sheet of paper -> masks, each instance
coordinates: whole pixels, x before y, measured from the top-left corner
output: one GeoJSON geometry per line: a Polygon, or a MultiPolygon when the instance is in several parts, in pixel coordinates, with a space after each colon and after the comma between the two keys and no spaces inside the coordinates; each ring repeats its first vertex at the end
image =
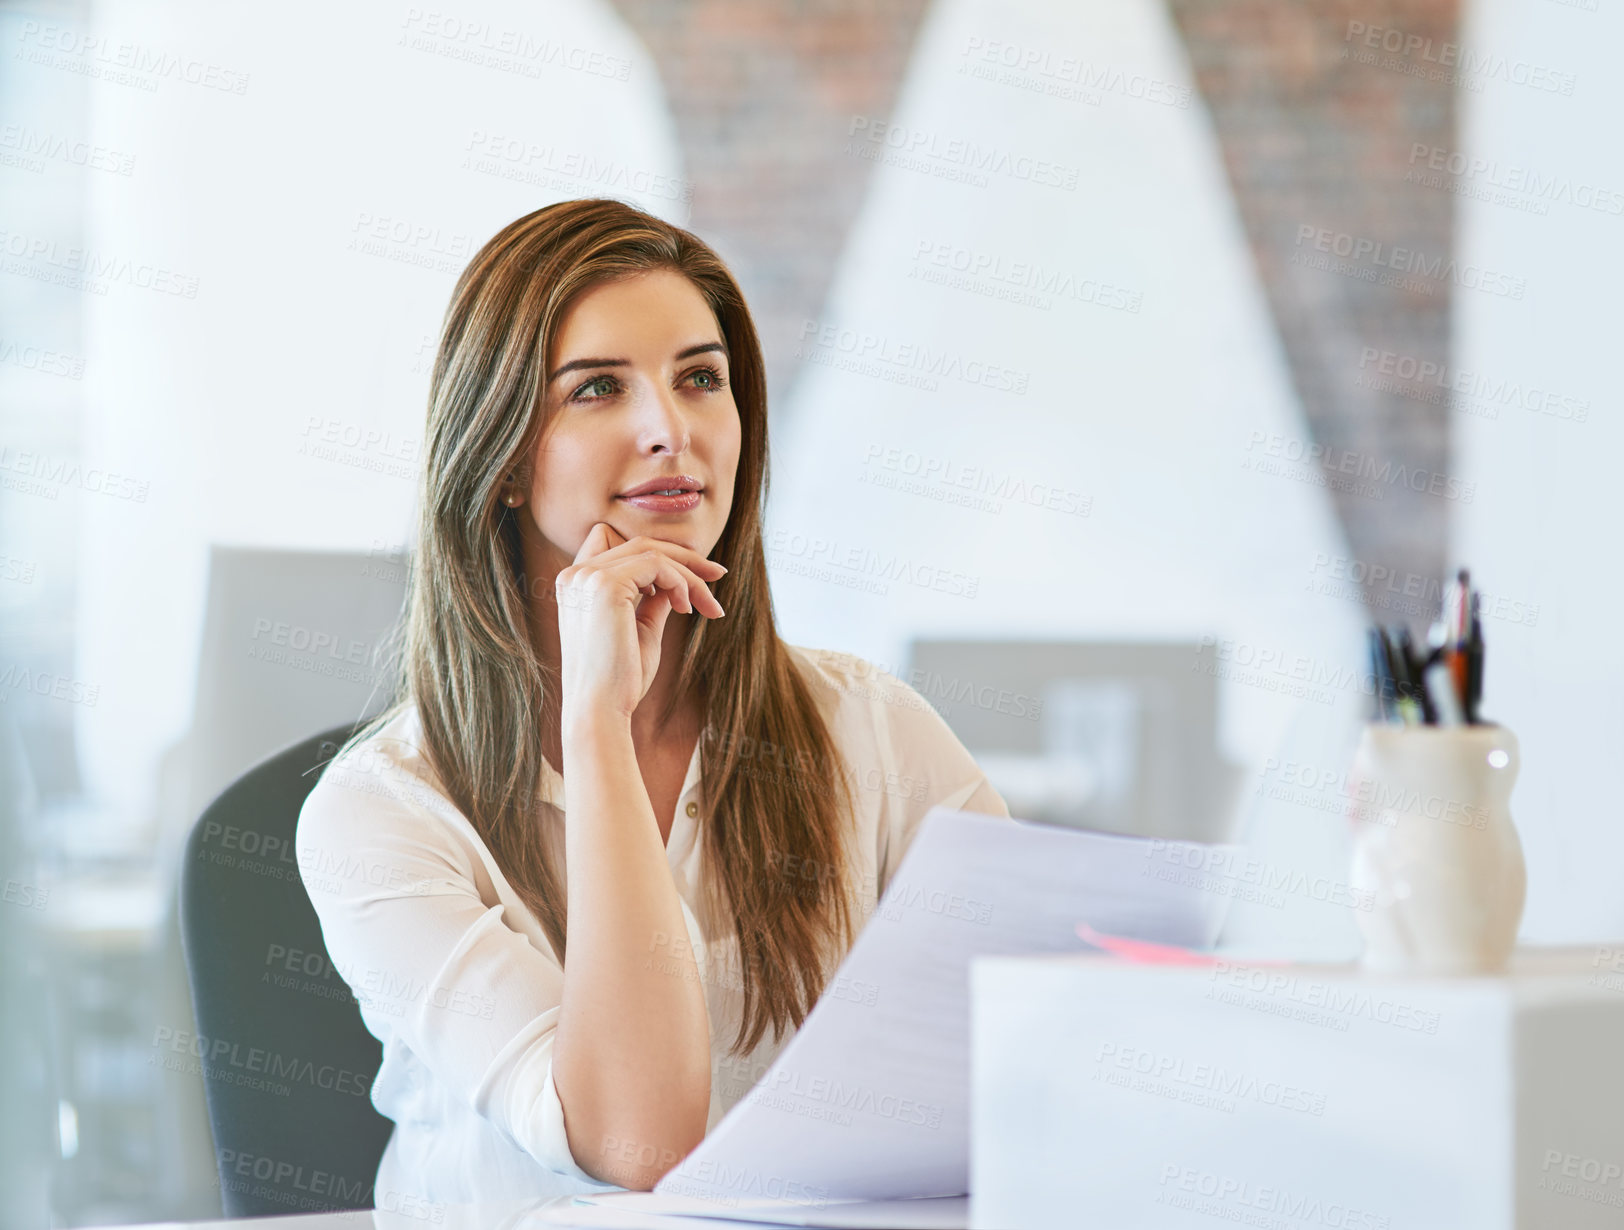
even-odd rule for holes
{"type": "Polygon", "coordinates": [[[1092,950],[1078,937],[1079,922],[1104,933],[1196,948],[1212,947],[1229,897],[1210,879],[1188,869],[1220,865],[1233,848],[1106,835],[935,807],[925,818],[891,884],[817,1004],[770,1069],[687,1158],[655,1185],[657,1194],[676,1196],[774,1198],[813,1205],[839,1199],[883,1200],[962,1195],[968,1192],[969,966],[973,956],[1092,950]]]}
{"type": "Polygon", "coordinates": [[[730,1230],[741,1230],[741,1224],[828,1228],[838,1230],[964,1230],[968,1225],[968,1197],[874,1201],[834,1201],[816,1204],[739,1198],[716,1200],[630,1191],[576,1196],[576,1203],[647,1216],[659,1214],[664,1230],[681,1230],[695,1224],[690,1218],[700,1217],[707,1226],[725,1222],[730,1230]],[[679,1222],[665,1220],[675,1215],[684,1219],[679,1222]]]}
{"type": "MultiPolygon", "coordinates": [[[[747,1226],[768,1230],[776,1230],[777,1223],[759,1222],[742,1223],[738,1220],[643,1211],[585,1203],[567,1203],[560,1205],[548,1205],[531,1213],[518,1230],[643,1230],[743,1230],[747,1226]]],[[[629,1193],[637,1196],[651,1193],[629,1193]]]]}

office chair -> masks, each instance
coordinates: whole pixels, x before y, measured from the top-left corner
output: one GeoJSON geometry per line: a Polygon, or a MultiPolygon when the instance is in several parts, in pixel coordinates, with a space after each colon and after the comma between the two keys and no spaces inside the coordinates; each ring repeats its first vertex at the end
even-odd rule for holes
{"type": "Polygon", "coordinates": [[[231,1218],[372,1208],[375,1173],[394,1124],[371,1106],[370,1089],[381,1060],[381,1046],[365,1027],[347,984],[332,966],[314,910],[299,875],[293,838],[300,809],[322,770],[354,727],[346,725],[315,735],[272,755],[241,775],[208,805],[189,832],[180,879],[181,930],[196,1019],[197,1035],[161,1037],[154,1042],[158,1063],[202,1072],[225,1216],[231,1218]]]}
{"type": "MultiPolygon", "coordinates": [[[[403,606],[410,557],[399,552],[295,550],[211,544],[190,727],[164,752],[159,768],[156,858],[165,871],[180,872],[186,842],[201,813],[228,785],[273,752],[369,710],[388,690],[395,627],[403,606]]],[[[194,1056],[190,1067],[177,1062],[157,1085],[153,1109],[163,1127],[152,1144],[162,1205],[187,1218],[220,1217],[219,1180],[201,1063],[194,1056]]],[[[181,932],[178,891],[166,883],[166,907],[149,997],[164,1025],[187,1031],[196,1018],[181,932]]]]}

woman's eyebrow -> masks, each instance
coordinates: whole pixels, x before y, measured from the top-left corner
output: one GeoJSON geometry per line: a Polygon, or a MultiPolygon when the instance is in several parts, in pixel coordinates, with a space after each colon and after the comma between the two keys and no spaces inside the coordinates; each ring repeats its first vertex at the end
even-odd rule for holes
{"type": "MultiPolygon", "coordinates": [[[[628,365],[630,361],[622,358],[583,358],[569,361],[558,368],[547,378],[549,384],[568,372],[578,369],[628,365]]],[[[726,348],[721,342],[708,342],[689,347],[677,353],[673,358],[680,360],[705,352],[716,351],[727,357],[728,353],[726,348]]]]}

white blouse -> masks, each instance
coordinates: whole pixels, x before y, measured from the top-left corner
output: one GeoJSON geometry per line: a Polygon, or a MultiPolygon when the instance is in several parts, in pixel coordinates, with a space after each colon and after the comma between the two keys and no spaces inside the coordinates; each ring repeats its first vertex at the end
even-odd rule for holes
{"type": "MultiPolygon", "coordinates": [[[[370,1093],[374,1106],[395,1124],[376,1177],[376,1207],[412,1209],[478,1200],[523,1199],[614,1188],[589,1176],[570,1154],[551,1070],[552,1045],[562,998],[563,970],[541,925],[515,892],[470,822],[440,790],[419,746],[422,725],[410,706],[368,740],[329,764],[303,806],[296,833],[297,862],[336,971],[354,991],[366,1027],[382,1043],[382,1062],[370,1093]]],[[[837,748],[856,775],[858,889],[866,922],[929,808],[938,805],[1008,817],[1005,803],[941,716],[910,685],[849,653],[789,646],[824,707],[837,748]]],[[[707,1133],[764,1073],[787,1040],[768,1033],[747,1057],[728,1053],[743,1010],[738,945],[725,919],[708,919],[701,891],[700,755],[696,744],[677,804],[666,850],[708,1007],[713,1069],[707,1133]]],[[[564,780],[545,760],[541,816],[559,875],[563,875],[564,780]]],[[[753,762],[771,766],[771,752],[751,750],[753,762]]],[[[784,867],[785,875],[813,875],[812,869],[784,867]]]]}

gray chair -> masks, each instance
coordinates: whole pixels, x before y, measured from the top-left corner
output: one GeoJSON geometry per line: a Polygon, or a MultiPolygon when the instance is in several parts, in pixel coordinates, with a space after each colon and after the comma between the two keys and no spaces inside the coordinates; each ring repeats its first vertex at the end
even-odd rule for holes
{"type": "Polygon", "coordinates": [[[305,797],[353,727],[344,725],[298,742],[251,767],[209,804],[189,832],[180,880],[181,930],[197,1025],[196,1036],[158,1040],[159,1061],[201,1067],[225,1215],[235,1217],[373,1208],[373,1179],[394,1124],[371,1106],[370,1089],[381,1060],[381,1046],[365,1027],[350,989],[331,964],[315,913],[300,878],[293,844],[297,819],[305,797]]]}

